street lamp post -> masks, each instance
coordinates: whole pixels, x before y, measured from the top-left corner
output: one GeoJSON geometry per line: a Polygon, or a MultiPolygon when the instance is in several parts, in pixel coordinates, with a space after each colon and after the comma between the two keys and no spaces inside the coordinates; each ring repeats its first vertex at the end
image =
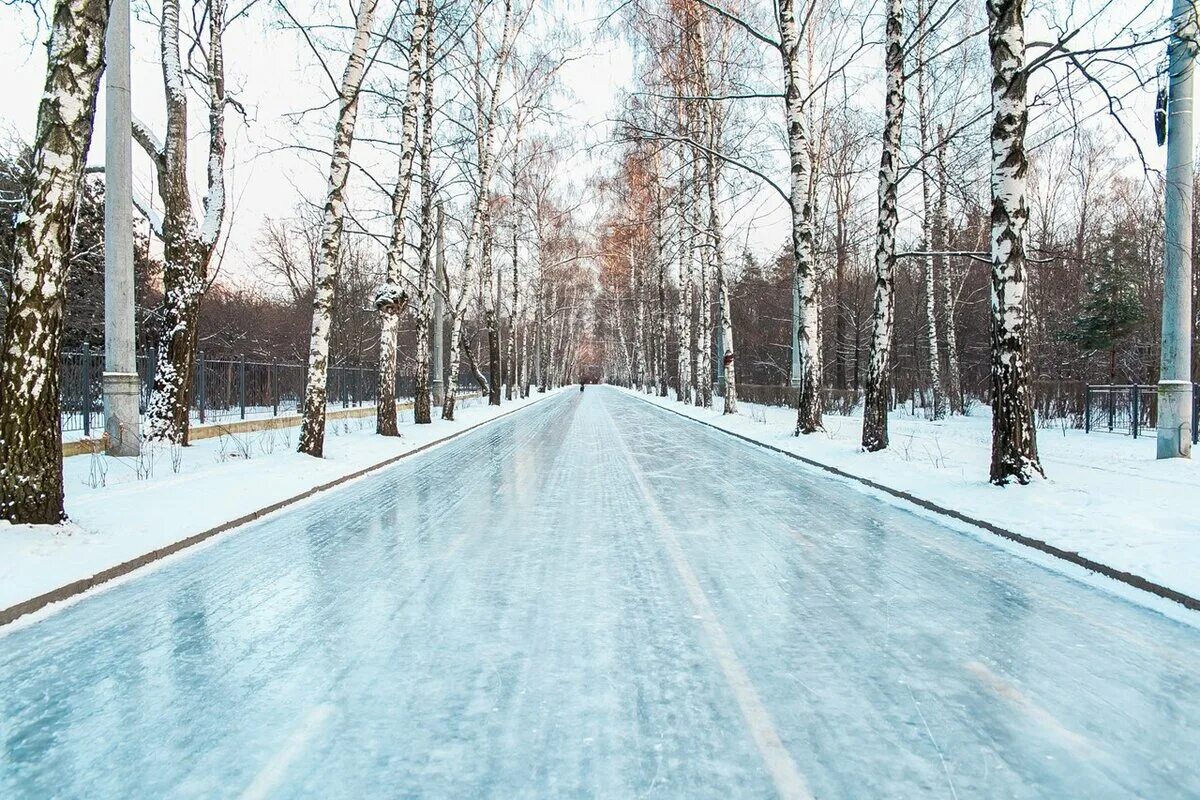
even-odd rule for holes
{"type": "Polygon", "coordinates": [[[102,380],[107,454],[119,456],[138,456],[141,444],[139,409],[140,387],[136,367],[134,305],[134,263],[132,221],[130,66],[130,0],[113,0],[106,35],[105,188],[104,216],[105,304],[105,369],[102,380]]]}
{"type": "Polygon", "coordinates": [[[1160,380],[1158,386],[1157,458],[1190,458],[1192,394],[1191,357],[1191,291],[1193,156],[1193,72],[1197,27],[1194,0],[1173,0],[1169,48],[1169,89],[1167,131],[1167,160],[1165,212],[1164,280],[1162,309],[1160,380]]]}

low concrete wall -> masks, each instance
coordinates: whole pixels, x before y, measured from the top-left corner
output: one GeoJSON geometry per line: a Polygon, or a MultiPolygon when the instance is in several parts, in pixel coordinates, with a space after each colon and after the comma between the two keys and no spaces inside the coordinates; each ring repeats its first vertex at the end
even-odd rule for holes
{"type": "MultiPolygon", "coordinates": [[[[239,434],[262,431],[275,430],[299,426],[302,420],[300,413],[279,416],[191,426],[188,440],[193,442],[229,434],[239,434]]],[[[102,438],[87,438],[63,442],[63,456],[68,457],[104,451],[104,443],[102,438]]],[[[374,416],[376,412],[375,406],[366,406],[331,410],[327,412],[327,420],[331,421],[351,419],[374,416]]],[[[397,402],[397,410],[411,410],[414,405],[412,401],[397,402]]],[[[480,397],[478,392],[459,393],[459,398],[480,397]]]]}

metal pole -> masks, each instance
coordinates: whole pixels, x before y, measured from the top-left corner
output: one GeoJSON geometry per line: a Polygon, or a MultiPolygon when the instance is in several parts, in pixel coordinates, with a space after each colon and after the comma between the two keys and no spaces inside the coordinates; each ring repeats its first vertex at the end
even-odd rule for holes
{"type": "Polygon", "coordinates": [[[118,456],[134,456],[140,452],[139,382],[136,369],[134,307],[134,273],[132,211],[130,75],[130,0],[115,0],[111,3],[106,39],[104,256],[105,264],[105,368],[102,378],[107,454],[118,456]]]}
{"type": "Polygon", "coordinates": [[[239,360],[239,396],[240,418],[244,420],[246,415],[245,374],[245,358],[243,353],[239,360]]]}
{"type": "Polygon", "coordinates": [[[198,397],[198,415],[200,423],[205,423],[206,395],[206,372],[204,351],[199,351],[197,357],[197,365],[198,373],[196,379],[198,389],[197,393],[198,397]]]}
{"type": "Polygon", "coordinates": [[[1191,316],[1191,269],[1193,162],[1193,76],[1197,27],[1194,0],[1173,0],[1170,43],[1168,48],[1170,84],[1168,106],[1164,281],[1162,311],[1160,380],[1158,386],[1157,458],[1190,457],[1192,435],[1191,316]]]}
{"type": "Polygon", "coordinates": [[[92,409],[91,386],[91,376],[90,371],[91,363],[91,353],[89,344],[85,341],[82,346],[80,357],[80,371],[81,381],[80,388],[83,419],[83,429],[85,438],[91,436],[91,422],[90,417],[92,409]]]}
{"type": "Polygon", "coordinates": [[[800,294],[798,277],[793,274],[792,300],[791,349],[791,369],[790,378],[791,386],[798,388],[801,384],[801,368],[799,346],[799,334],[800,294]]]}
{"type": "Polygon", "coordinates": [[[1140,386],[1136,384],[1131,387],[1131,426],[1133,439],[1137,439],[1139,434],[1140,412],[1140,386]]]}
{"type": "Polygon", "coordinates": [[[439,203],[436,227],[435,290],[433,294],[433,304],[431,350],[431,386],[433,403],[440,405],[443,401],[444,394],[443,375],[444,371],[443,362],[443,332],[444,328],[445,300],[442,293],[445,286],[445,280],[443,214],[442,208],[439,203]]]}

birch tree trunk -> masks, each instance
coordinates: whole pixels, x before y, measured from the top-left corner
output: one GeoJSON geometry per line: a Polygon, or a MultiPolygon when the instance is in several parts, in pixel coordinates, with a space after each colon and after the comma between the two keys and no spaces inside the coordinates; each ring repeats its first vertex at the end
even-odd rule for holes
{"type": "Polygon", "coordinates": [[[1024,0],[987,0],[989,42],[993,74],[992,87],[993,124],[991,129],[992,173],[991,252],[992,256],[991,327],[991,361],[993,433],[990,481],[1001,486],[1013,480],[1025,485],[1042,472],[1037,453],[1036,437],[1025,352],[1025,304],[1026,282],[1025,229],[1028,217],[1027,190],[1027,162],[1024,141],[1028,118],[1026,95],[1024,0]]]}
{"type": "Polygon", "coordinates": [[[690,399],[691,377],[691,301],[693,238],[689,227],[690,189],[686,174],[688,148],[680,147],[680,187],[678,195],[680,253],[678,275],[678,293],[676,311],[677,360],[677,402],[687,403],[690,399]]]}
{"type": "Polygon", "coordinates": [[[149,440],[187,445],[188,439],[190,395],[192,387],[200,304],[207,287],[208,269],[223,222],[225,209],[224,162],[225,153],[224,110],[226,102],[223,61],[224,0],[208,0],[209,51],[208,55],[209,147],[203,221],[195,217],[188,177],[187,91],[180,52],[180,0],[163,0],[160,40],[166,105],[166,140],[161,145],[144,124],[134,121],[134,136],[155,164],[159,194],[162,200],[163,286],[162,332],[159,340],[153,392],[147,412],[149,440]]]}
{"type": "MultiPolygon", "coordinates": [[[[737,401],[734,344],[728,277],[726,273],[723,246],[723,222],[719,200],[720,162],[713,154],[720,151],[722,142],[721,127],[722,123],[716,102],[711,100],[706,103],[709,135],[709,146],[706,155],[706,176],[708,208],[708,226],[713,263],[715,268],[718,299],[718,324],[720,328],[723,351],[716,355],[722,359],[722,371],[724,383],[723,400],[723,414],[737,414],[737,401]]],[[[710,82],[707,76],[707,62],[703,23],[699,27],[702,76],[701,94],[707,96],[711,94],[710,82]]]]}
{"type": "Polygon", "coordinates": [[[697,284],[697,320],[695,358],[696,395],[694,401],[697,406],[708,408],[712,407],[712,380],[713,376],[711,351],[712,343],[712,311],[710,278],[713,258],[710,221],[705,227],[709,239],[702,251],[702,256],[699,260],[699,274],[697,284]]]}
{"type": "MultiPolygon", "coordinates": [[[[476,103],[477,108],[476,131],[479,161],[478,184],[465,246],[463,272],[461,279],[463,287],[451,309],[452,329],[450,361],[449,365],[451,376],[445,395],[442,418],[452,421],[457,394],[457,376],[462,324],[471,283],[480,257],[480,244],[484,236],[490,185],[494,167],[495,135],[495,124],[500,91],[500,82],[511,51],[513,31],[511,0],[505,0],[503,25],[489,97],[485,107],[481,90],[478,86],[483,68],[481,43],[477,46],[476,103]]],[[[480,23],[477,19],[476,32],[481,30],[480,23]]]]}
{"type": "Polygon", "coordinates": [[[799,34],[795,12],[795,0],[779,0],[778,9],[784,77],[786,122],[791,180],[790,189],[793,255],[795,263],[797,289],[799,296],[799,313],[797,322],[800,363],[800,388],[798,401],[796,435],[813,433],[822,428],[821,386],[819,327],[818,285],[813,245],[812,173],[805,108],[806,84],[799,52],[799,34]]]}
{"type": "Polygon", "coordinates": [[[641,259],[631,248],[630,253],[631,275],[631,287],[634,295],[633,326],[633,359],[631,380],[634,388],[639,391],[644,391],[647,366],[644,336],[644,315],[645,311],[643,270],[640,263],[641,259]]]}
{"type": "MultiPolygon", "coordinates": [[[[701,114],[707,144],[704,161],[706,190],[708,204],[707,229],[711,257],[710,262],[716,273],[717,295],[717,323],[720,327],[723,351],[716,355],[722,360],[722,372],[725,384],[724,390],[723,414],[736,413],[736,384],[734,367],[732,322],[723,249],[723,223],[719,202],[720,164],[714,153],[722,151],[722,121],[716,101],[709,99],[703,102],[701,114]]],[[[701,313],[706,321],[704,354],[705,386],[705,407],[712,407],[713,360],[710,349],[712,345],[711,314],[709,303],[711,288],[706,280],[702,280],[704,297],[701,313]]],[[[700,96],[712,98],[712,84],[708,72],[709,60],[704,18],[699,18],[696,25],[696,40],[700,96]]]]}
{"type": "Polygon", "coordinates": [[[718,311],[724,351],[718,354],[722,361],[724,383],[723,402],[723,414],[737,414],[737,400],[734,339],[728,279],[723,251],[723,226],[718,198],[719,166],[711,153],[708,158],[708,198],[710,210],[710,233],[714,256],[718,294],[718,311]]]}
{"type": "Polygon", "coordinates": [[[335,128],[326,201],[324,209],[318,262],[314,285],[314,305],[308,366],[298,451],[315,457],[322,457],[326,419],[328,362],[335,289],[345,211],[345,193],[349,172],[351,150],[359,103],[359,93],[366,71],[366,59],[377,0],[362,0],[356,11],[356,31],[339,90],[338,115],[335,128]]]}
{"type": "MultiPolygon", "coordinates": [[[[946,388],[950,414],[963,414],[965,410],[958,353],[955,309],[956,299],[951,272],[951,263],[949,257],[941,256],[941,271],[944,333],[946,345],[946,388]]],[[[939,124],[938,131],[937,156],[935,161],[938,195],[935,211],[934,227],[941,247],[949,241],[947,226],[948,179],[945,166],[946,136],[944,129],[939,124]]]]}
{"type": "Polygon", "coordinates": [[[421,244],[415,308],[416,326],[414,385],[414,424],[431,424],[430,376],[432,292],[441,288],[433,286],[433,254],[435,245],[442,233],[442,210],[438,205],[435,232],[432,165],[434,110],[433,80],[434,60],[434,34],[435,12],[430,0],[422,54],[424,58],[424,86],[420,144],[421,182],[421,244]]]}
{"type": "Polygon", "coordinates": [[[512,179],[512,205],[513,223],[511,246],[511,280],[509,296],[511,310],[507,346],[507,364],[505,388],[505,399],[510,402],[514,396],[514,386],[517,382],[518,361],[518,323],[519,285],[519,235],[520,219],[517,207],[518,179],[516,157],[519,152],[519,148],[514,154],[514,161],[512,179]]]}
{"type": "Polygon", "coordinates": [[[400,316],[409,299],[401,286],[406,246],[408,201],[411,195],[416,144],[418,107],[422,107],[424,67],[422,52],[427,39],[428,0],[416,0],[409,42],[408,76],[405,96],[401,109],[401,137],[400,160],[396,184],[392,198],[392,231],[387,254],[385,284],[376,291],[374,305],[380,316],[380,338],[377,383],[377,434],[398,437],[396,396],[397,344],[400,316]]]}
{"type": "Polygon", "coordinates": [[[449,372],[444,393],[441,419],[449,421],[454,420],[458,389],[461,352],[462,314],[457,307],[452,306],[449,311],[450,319],[450,346],[448,360],[449,372]]]}
{"type": "Polygon", "coordinates": [[[861,446],[868,451],[877,451],[888,447],[888,424],[894,309],[895,238],[898,219],[897,196],[904,98],[903,50],[901,25],[903,12],[902,0],[889,0],[886,27],[886,52],[885,56],[886,88],[883,144],[879,171],[877,236],[875,257],[876,273],[872,340],[866,388],[861,446]]]}
{"type": "Polygon", "coordinates": [[[46,82],[39,105],[30,189],[15,223],[11,293],[0,346],[0,518],[15,524],[56,524],[64,520],[59,375],[63,309],[71,244],[84,166],[91,140],[99,81],[103,70],[108,4],[102,0],[58,0],[51,19],[46,82]]]}
{"type": "Polygon", "coordinates": [[[484,228],[483,259],[486,284],[483,288],[485,295],[485,325],[487,336],[490,387],[487,393],[489,406],[501,406],[501,384],[502,380],[500,356],[500,281],[495,269],[492,255],[495,238],[494,227],[491,223],[491,213],[488,211],[484,228]]]}
{"type": "MultiPolygon", "coordinates": [[[[937,420],[945,416],[945,401],[941,379],[937,316],[935,258],[932,253],[944,250],[936,217],[933,182],[928,169],[921,169],[922,206],[922,239],[927,256],[922,257],[925,319],[927,343],[927,365],[932,396],[932,419],[937,420]]],[[[918,46],[919,60],[917,67],[918,127],[922,155],[934,153],[936,147],[930,134],[931,101],[927,90],[928,14],[925,0],[918,1],[919,38],[918,46]]]]}
{"type": "Polygon", "coordinates": [[[656,335],[655,339],[657,391],[658,395],[664,398],[668,396],[668,390],[667,345],[669,324],[667,305],[667,261],[664,242],[663,224],[664,211],[662,177],[656,174],[655,229],[655,245],[657,265],[657,277],[656,335]]]}

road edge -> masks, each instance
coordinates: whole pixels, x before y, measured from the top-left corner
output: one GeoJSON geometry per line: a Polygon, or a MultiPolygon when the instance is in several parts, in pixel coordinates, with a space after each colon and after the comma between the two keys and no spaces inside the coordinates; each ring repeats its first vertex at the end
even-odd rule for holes
{"type": "Polygon", "coordinates": [[[182,551],[220,534],[228,532],[316,495],[390,466],[406,458],[416,455],[534,406],[557,392],[548,392],[530,402],[440,438],[342,476],[261,508],[100,571],[89,577],[76,580],[50,591],[0,610],[0,628],[53,604],[70,599],[117,578],[123,577],[164,558],[182,551]]]}
{"type": "Polygon", "coordinates": [[[1193,611],[1200,611],[1200,600],[1191,596],[1132,573],[1115,568],[1089,558],[1077,552],[1063,549],[1042,540],[1018,533],[940,505],[905,491],[888,486],[753,438],[645,399],[637,392],[627,392],[648,405],[757,446],[783,455],[841,478],[847,479],[913,504],[925,510],[941,515],[1086,569],[1137,589],[1177,603],[1193,611]]]}

